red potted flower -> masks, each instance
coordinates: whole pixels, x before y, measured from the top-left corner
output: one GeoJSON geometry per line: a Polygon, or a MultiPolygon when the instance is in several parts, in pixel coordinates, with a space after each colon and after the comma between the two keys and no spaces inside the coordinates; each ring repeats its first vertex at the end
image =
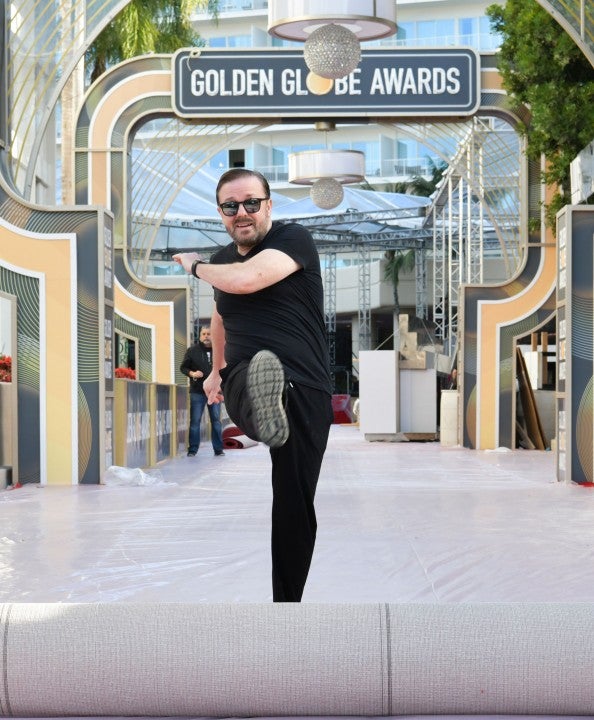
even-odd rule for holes
{"type": "Polygon", "coordinates": [[[136,374],[134,368],[122,367],[116,367],[115,370],[115,377],[120,378],[132,380],[136,380],[136,374]]]}
{"type": "Polygon", "coordinates": [[[12,362],[11,357],[6,355],[0,354],[0,382],[12,382],[12,374],[11,370],[12,366],[12,362]]]}

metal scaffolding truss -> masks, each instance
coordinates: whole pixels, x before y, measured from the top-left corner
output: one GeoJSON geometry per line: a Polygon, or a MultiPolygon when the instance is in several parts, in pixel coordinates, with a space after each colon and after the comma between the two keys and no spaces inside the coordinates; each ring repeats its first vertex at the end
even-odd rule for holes
{"type": "Polygon", "coordinates": [[[338,251],[351,252],[360,248],[376,249],[395,249],[399,250],[422,249],[427,246],[427,242],[432,236],[431,228],[425,229],[413,229],[387,230],[381,233],[363,234],[356,234],[343,231],[319,230],[312,230],[312,235],[321,249],[332,248],[338,251]]]}
{"type": "Polygon", "coordinates": [[[427,287],[427,253],[421,249],[415,249],[415,283],[416,305],[416,316],[424,320],[428,318],[427,287]]]}
{"type": "Polygon", "coordinates": [[[324,297],[325,319],[328,338],[328,343],[331,369],[336,366],[336,252],[329,251],[325,253],[324,284],[324,297]]]}
{"type": "Polygon", "coordinates": [[[369,246],[362,244],[357,247],[357,255],[359,266],[358,282],[359,302],[358,318],[359,330],[358,334],[359,350],[371,350],[371,326],[370,275],[369,246]]]}
{"type": "Polygon", "coordinates": [[[192,321],[192,326],[190,329],[190,336],[194,342],[198,340],[198,335],[196,331],[195,324],[200,317],[199,288],[199,284],[198,280],[192,277],[188,277],[191,310],[190,311],[190,317],[192,321]]]}
{"type": "MultiPolygon", "coordinates": [[[[397,250],[422,249],[427,247],[432,238],[432,227],[414,229],[408,228],[378,228],[378,232],[356,233],[351,228],[337,229],[319,229],[310,222],[309,229],[320,251],[345,252],[354,252],[359,246],[364,245],[376,250],[396,249],[397,250]]],[[[146,252],[152,257],[169,257],[177,252],[190,249],[201,253],[210,254],[230,241],[226,231],[218,220],[200,219],[189,221],[174,221],[167,219],[158,226],[164,229],[182,227],[196,232],[191,246],[180,247],[174,243],[168,243],[166,248],[155,250],[136,245],[134,250],[143,257],[143,264],[146,260],[146,252]]],[[[132,223],[136,226],[148,225],[146,234],[155,232],[154,221],[146,218],[135,218],[132,223]]],[[[353,216],[364,217],[370,213],[352,213],[353,216]]],[[[136,228],[135,238],[139,237],[142,233],[136,228]]],[[[304,224],[302,218],[296,218],[297,223],[304,224]]]]}

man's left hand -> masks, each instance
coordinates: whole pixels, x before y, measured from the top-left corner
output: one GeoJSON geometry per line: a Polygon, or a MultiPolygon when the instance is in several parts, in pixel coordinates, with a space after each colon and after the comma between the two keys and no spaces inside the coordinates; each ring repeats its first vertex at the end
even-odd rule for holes
{"type": "Polygon", "coordinates": [[[188,274],[191,274],[192,265],[195,260],[199,260],[203,261],[203,259],[198,253],[194,252],[188,253],[178,253],[172,256],[172,260],[176,262],[181,265],[188,274]]]}

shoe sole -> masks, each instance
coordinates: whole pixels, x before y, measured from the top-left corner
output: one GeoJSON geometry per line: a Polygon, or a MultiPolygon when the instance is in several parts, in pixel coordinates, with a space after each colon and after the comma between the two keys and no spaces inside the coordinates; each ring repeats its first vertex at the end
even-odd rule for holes
{"type": "Polygon", "coordinates": [[[247,375],[247,388],[254,415],[255,423],[259,439],[271,448],[281,447],[287,440],[289,435],[288,421],[283,404],[283,396],[285,380],[283,367],[276,355],[270,351],[262,350],[253,357],[249,365],[247,375]]]}

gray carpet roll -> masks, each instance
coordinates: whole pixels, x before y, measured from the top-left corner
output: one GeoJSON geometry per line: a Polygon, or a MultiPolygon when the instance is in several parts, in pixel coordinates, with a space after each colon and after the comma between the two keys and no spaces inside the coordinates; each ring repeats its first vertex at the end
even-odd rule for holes
{"type": "Polygon", "coordinates": [[[206,716],[312,714],[383,714],[387,709],[381,669],[385,662],[385,645],[380,642],[384,613],[379,605],[205,605],[148,603],[144,604],[29,604],[0,606],[0,632],[5,651],[1,654],[0,713],[7,716],[84,715],[206,716]]]}
{"type": "Polygon", "coordinates": [[[252,604],[110,603],[102,604],[0,604],[0,716],[76,716],[265,716],[300,715],[515,714],[594,715],[594,683],[590,680],[594,663],[594,605],[588,604],[300,604],[252,604]]]}
{"type": "Polygon", "coordinates": [[[477,604],[389,605],[390,687],[389,704],[392,714],[467,714],[484,715],[511,714],[594,715],[594,685],[589,668],[594,668],[594,604],[478,603],[477,604]]]}

